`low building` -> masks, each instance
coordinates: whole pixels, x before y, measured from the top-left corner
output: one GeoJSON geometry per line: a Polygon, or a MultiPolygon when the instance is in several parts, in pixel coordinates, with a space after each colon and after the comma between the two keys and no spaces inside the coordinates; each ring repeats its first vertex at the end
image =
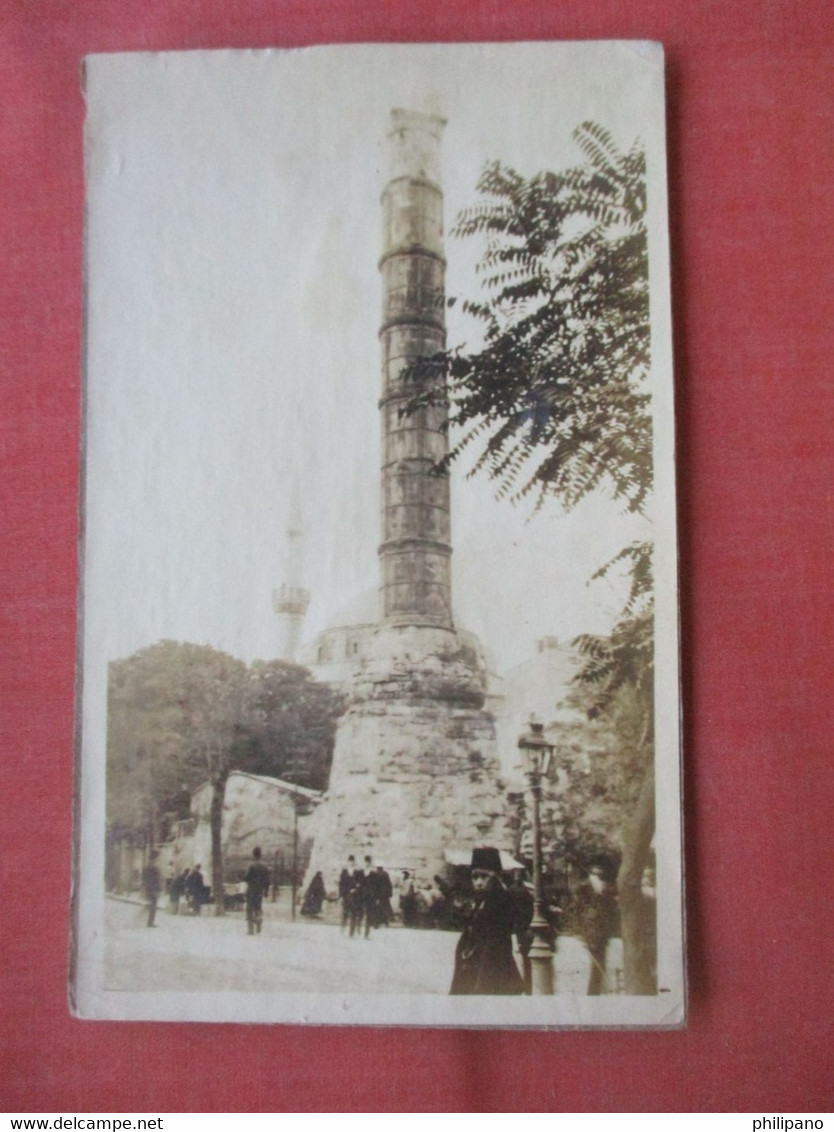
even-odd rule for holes
{"type": "MultiPolygon", "coordinates": [[[[312,845],[310,817],[321,796],[319,792],[272,777],[232,771],[226,784],[221,835],[225,878],[230,883],[240,880],[252,857],[252,851],[257,846],[261,848],[263,859],[273,872],[274,879],[281,884],[291,884],[293,872],[299,877],[303,875],[309,861],[312,845]]],[[[166,879],[197,864],[201,865],[207,884],[211,874],[211,833],[210,818],[212,787],[207,781],[193,793],[191,801],[191,818],[176,824],[169,839],[160,849],[160,866],[166,879]]]]}

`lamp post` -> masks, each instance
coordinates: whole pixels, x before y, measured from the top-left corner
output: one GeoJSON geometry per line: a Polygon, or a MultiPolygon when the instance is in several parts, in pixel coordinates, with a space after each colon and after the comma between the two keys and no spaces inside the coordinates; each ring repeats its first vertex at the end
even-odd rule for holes
{"type": "Polygon", "coordinates": [[[542,794],[541,779],[547,772],[556,746],[548,742],[543,732],[543,724],[531,718],[529,731],[519,736],[518,745],[524,760],[524,767],[533,797],[533,869],[534,903],[533,917],[530,925],[532,940],[529,952],[531,967],[531,989],[533,995],[553,995],[555,987],[554,968],[554,950],[551,942],[550,927],[544,914],[544,902],[542,878],[541,825],[540,806],[542,794]]]}
{"type": "Polygon", "coordinates": [[[292,857],[291,892],[291,918],[293,922],[296,920],[296,912],[298,879],[297,870],[298,848],[298,822],[299,812],[303,804],[301,800],[297,795],[293,795],[293,834],[292,857]]]}

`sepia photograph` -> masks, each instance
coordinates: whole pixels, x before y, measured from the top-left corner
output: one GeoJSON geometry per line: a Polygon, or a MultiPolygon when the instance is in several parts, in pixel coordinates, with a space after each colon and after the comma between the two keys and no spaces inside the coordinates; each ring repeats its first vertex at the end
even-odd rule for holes
{"type": "Polygon", "coordinates": [[[473,1027],[682,1027],[686,1017],[673,395],[662,48],[651,42],[335,46],[280,50],[88,55],[84,67],[86,183],[83,532],[72,1005],[81,1018],[473,1027]]]}

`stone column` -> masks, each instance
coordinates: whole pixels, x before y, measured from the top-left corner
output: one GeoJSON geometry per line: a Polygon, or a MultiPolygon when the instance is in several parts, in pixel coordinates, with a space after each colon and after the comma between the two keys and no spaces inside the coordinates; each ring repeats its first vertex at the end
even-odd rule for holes
{"type": "Polygon", "coordinates": [[[383,282],[382,349],[382,543],[380,549],[383,603],[382,622],[351,678],[342,685],[347,707],[338,725],[328,790],[315,815],[315,848],[307,878],[320,869],[331,889],[348,854],[361,858],[367,852],[393,872],[406,868],[425,883],[444,868],[446,849],[466,849],[478,843],[509,847],[492,716],[485,708],[486,668],[475,641],[461,638],[453,628],[450,598],[450,496],[448,475],[434,470],[447,452],[445,405],[435,406],[408,417],[399,415],[414,389],[402,381],[402,370],[417,358],[433,355],[445,347],[442,191],[439,186],[439,147],[444,121],[436,116],[395,110],[389,135],[391,170],[383,195],[384,239],[380,268],[383,282]]]}
{"type": "Polygon", "coordinates": [[[380,547],[384,623],[393,626],[428,626],[452,629],[450,560],[451,552],[449,476],[435,469],[447,451],[446,406],[432,406],[405,418],[400,413],[415,387],[402,381],[402,371],[414,360],[445,349],[443,207],[439,165],[440,140],[445,121],[437,116],[403,110],[393,110],[389,135],[390,179],[382,194],[384,233],[380,268],[383,286],[383,308],[380,335],[382,350],[382,543],[380,547]]]}

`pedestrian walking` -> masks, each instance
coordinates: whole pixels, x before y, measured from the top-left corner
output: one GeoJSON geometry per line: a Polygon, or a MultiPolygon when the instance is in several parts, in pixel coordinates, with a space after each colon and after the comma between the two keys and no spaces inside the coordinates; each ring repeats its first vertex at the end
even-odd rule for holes
{"type": "Polygon", "coordinates": [[[185,869],[172,879],[169,890],[169,904],[171,914],[178,915],[180,908],[180,902],[186,891],[186,883],[189,873],[189,869],[185,869]]]}
{"type": "Polygon", "coordinates": [[[366,875],[362,868],[357,867],[353,869],[348,899],[349,921],[349,937],[360,934],[365,910],[365,883],[366,875]]]}
{"type": "Polygon", "coordinates": [[[398,886],[399,896],[399,909],[402,922],[404,927],[412,927],[416,925],[417,919],[417,904],[415,886],[409,871],[403,870],[398,886]]]}
{"type": "Polygon", "coordinates": [[[350,920],[351,904],[351,895],[354,887],[355,857],[349,855],[345,866],[341,870],[338,883],[338,893],[342,908],[342,914],[341,931],[344,932],[350,920]]]}
{"type": "Polygon", "coordinates": [[[188,902],[193,914],[199,915],[204,899],[204,879],[199,862],[190,872],[186,879],[186,886],[185,890],[188,902]]]}
{"type": "Polygon", "coordinates": [[[523,981],[513,956],[512,938],[516,920],[515,902],[501,881],[501,863],[498,848],[480,847],[473,850],[471,865],[473,891],[466,913],[466,924],[456,947],[454,972],[450,993],[473,995],[517,995],[523,992],[523,981]]]}
{"type": "Polygon", "coordinates": [[[376,870],[377,876],[378,926],[389,926],[394,916],[391,900],[394,891],[391,878],[383,864],[379,863],[376,870]]]}
{"type": "Polygon", "coordinates": [[[508,891],[513,899],[515,908],[515,932],[519,953],[522,959],[524,994],[532,995],[532,966],[529,953],[533,940],[533,935],[530,927],[534,912],[534,898],[531,890],[524,881],[523,872],[518,870],[508,891]]]}
{"type": "Polygon", "coordinates": [[[617,911],[616,891],[610,871],[605,862],[595,862],[590,868],[588,878],[577,890],[578,918],[580,933],[589,953],[590,967],[587,995],[594,996],[610,992],[606,968],[608,943],[616,931],[617,911]]]}
{"type": "Polygon", "coordinates": [[[155,927],[155,917],[162,884],[161,872],[157,864],[158,853],[153,851],[149,860],[142,873],[142,884],[144,896],[147,904],[147,927],[155,927]]]}
{"type": "Polygon", "coordinates": [[[361,905],[364,916],[364,938],[368,940],[372,928],[378,927],[380,923],[382,880],[378,872],[374,869],[371,856],[366,855],[364,859],[364,871],[360,894],[361,905]]]}
{"type": "Polygon", "coordinates": [[[261,847],[255,847],[252,854],[253,859],[248,868],[244,878],[247,886],[246,895],[246,910],[247,934],[252,935],[261,933],[263,920],[263,897],[268,893],[271,881],[269,869],[261,860],[261,847]]]}

